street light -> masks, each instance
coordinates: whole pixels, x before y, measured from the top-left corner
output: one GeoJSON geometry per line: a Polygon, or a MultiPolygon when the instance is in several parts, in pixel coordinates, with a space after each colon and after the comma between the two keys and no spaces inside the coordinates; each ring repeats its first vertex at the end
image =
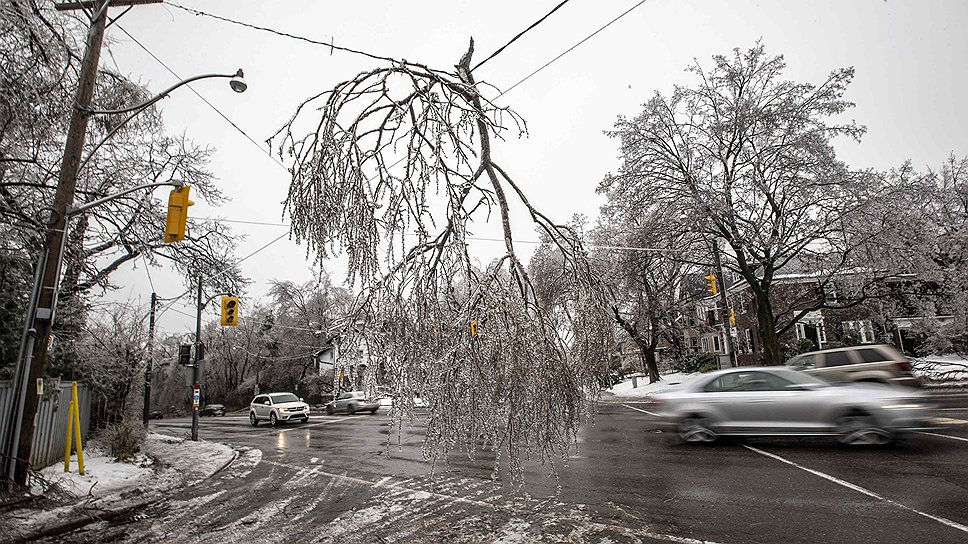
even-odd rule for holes
{"type": "Polygon", "coordinates": [[[235,74],[205,74],[189,78],[176,83],[142,104],[115,110],[93,110],[88,107],[93,93],[104,23],[102,15],[107,2],[95,20],[101,27],[91,34],[78,84],[78,93],[67,136],[64,155],[45,243],[42,249],[26,319],[15,375],[13,405],[16,409],[11,411],[7,434],[4,438],[4,460],[7,464],[5,472],[11,481],[22,485],[26,482],[27,466],[31,452],[34,430],[34,420],[39,402],[36,395],[28,395],[28,385],[41,377],[50,341],[69,218],[95,205],[101,204],[138,189],[173,184],[169,183],[149,184],[108,196],[86,206],[72,208],[77,175],[97,150],[125,124],[176,89],[194,81],[210,78],[228,78],[231,89],[239,94],[247,89],[241,68],[235,74]],[[87,127],[87,120],[91,115],[131,113],[95,144],[85,160],[81,161],[87,127]]]}

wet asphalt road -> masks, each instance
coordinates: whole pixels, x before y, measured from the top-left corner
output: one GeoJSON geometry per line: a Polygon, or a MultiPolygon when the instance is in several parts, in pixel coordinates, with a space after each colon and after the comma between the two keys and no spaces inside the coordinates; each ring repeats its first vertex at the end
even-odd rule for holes
{"type": "MultiPolygon", "coordinates": [[[[389,421],[385,415],[314,416],[309,424],[251,428],[243,415],[201,419],[200,437],[229,444],[241,451],[239,458],[226,469],[206,481],[171,495],[135,516],[97,524],[55,540],[61,542],[665,542],[777,543],[782,542],[899,542],[968,543],[968,423],[968,396],[946,398],[947,408],[939,414],[951,420],[935,433],[911,435],[895,446],[869,449],[844,448],[823,440],[757,440],[729,442],[708,447],[684,446],[653,430],[649,417],[637,403],[601,403],[593,424],[582,429],[577,453],[551,477],[546,466],[529,466],[525,472],[525,494],[491,480],[492,455],[482,454],[473,460],[456,456],[446,465],[437,464],[433,478],[420,452],[425,428],[419,420],[387,449],[389,421]]],[[[189,432],[189,419],[153,421],[153,431],[179,436],[189,432]]]]}

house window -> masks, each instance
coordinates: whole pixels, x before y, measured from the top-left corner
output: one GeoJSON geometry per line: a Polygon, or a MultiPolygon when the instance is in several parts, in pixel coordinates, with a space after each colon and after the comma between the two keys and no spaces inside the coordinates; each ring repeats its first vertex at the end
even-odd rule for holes
{"type": "Polygon", "coordinates": [[[754,347],[752,331],[751,329],[747,328],[745,332],[746,345],[747,353],[754,353],[754,347]]]}
{"type": "Polygon", "coordinates": [[[714,351],[719,352],[721,351],[721,340],[719,336],[718,335],[714,337],[713,336],[714,344],[714,351]]]}
{"type": "Polygon", "coordinates": [[[857,335],[861,343],[871,343],[875,341],[872,324],[871,320],[858,320],[854,321],[844,321],[844,330],[852,332],[857,335]]]}
{"type": "Polygon", "coordinates": [[[698,350],[699,346],[699,339],[694,336],[690,338],[690,343],[693,350],[698,350]]]}
{"type": "Polygon", "coordinates": [[[702,352],[707,353],[709,352],[708,339],[707,337],[702,337],[701,340],[701,348],[702,352]]]}
{"type": "Polygon", "coordinates": [[[804,323],[798,322],[795,324],[796,336],[796,340],[802,340],[806,338],[805,326],[804,323]]]}

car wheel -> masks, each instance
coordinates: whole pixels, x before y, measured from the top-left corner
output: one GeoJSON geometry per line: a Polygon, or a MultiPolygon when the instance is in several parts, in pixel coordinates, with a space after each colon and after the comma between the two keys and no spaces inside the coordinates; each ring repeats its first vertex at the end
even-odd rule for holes
{"type": "Polygon", "coordinates": [[[270,414],[269,422],[272,427],[276,427],[278,425],[278,421],[275,413],[274,412],[270,414]]]}
{"type": "Polygon", "coordinates": [[[679,436],[682,441],[689,443],[711,443],[717,440],[718,436],[712,429],[708,418],[698,415],[691,415],[686,417],[680,422],[679,429],[679,436]]]}
{"type": "Polygon", "coordinates": [[[349,404],[347,408],[347,413],[350,415],[354,415],[356,410],[355,409],[355,405],[351,404],[349,404]]]}
{"type": "Polygon", "coordinates": [[[375,408],[369,411],[370,415],[374,415],[377,411],[377,409],[375,408]]]}
{"type": "Polygon", "coordinates": [[[250,424],[251,426],[256,427],[258,426],[258,420],[254,412],[250,412],[249,418],[250,424]]]}
{"type": "Polygon", "coordinates": [[[331,405],[327,405],[326,408],[326,413],[329,415],[333,415],[335,411],[333,406],[331,405]]]}
{"type": "Polygon", "coordinates": [[[847,445],[883,445],[891,442],[895,439],[890,432],[882,428],[873,416],[863,411],[854,411],[837,418],[835,423],[840,442],[847,445]]]}
{"type": "Polygon", "coordinates": [[[309,418],[308,416],[302,419],[302,423],[306,424],[307,423],[309,422],[309,418]]]}

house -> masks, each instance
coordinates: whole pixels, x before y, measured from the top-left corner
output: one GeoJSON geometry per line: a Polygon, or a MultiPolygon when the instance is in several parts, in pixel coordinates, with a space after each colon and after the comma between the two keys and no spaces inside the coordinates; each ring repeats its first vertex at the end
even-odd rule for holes
{"type": "MultiPolygon", "coordinates": [[[[915,348],[908,332],[915,323],[924,318],[912,315],[913,310],[889,303],[892,286],[910,280],[902,279],[885,280],[882,291],[888,295],[839,305],[838,287],[844,286],[852,273],[843,273],[844,280],[830,282],[823,286],[818,274],[808,272],[777,275],[771,292],[774,309],[791,308],[798,313],[809,308],[821,295],[833,306],[807,311],[780,337],[781,345],[787,346],[791,354],[804,351],[838,346],[871,343],[889,343],[909,353],[915,348]],[[898,311],[907,315],[897,315],[898,311]]],[[[729,311],[723,312],[720,295],[708,295],[697,300],[686,313],[687,327],[684,332],[685,345],[694,353],[708,353],[720,357],[721,366],[727,366],[731,343],[736,365],[760,365],[758,323],[753,296],[747,283],[738,281],[727,285],[726,296],[729,311]],[[733,315],[726,326],[724,315],[733,315]]]]}

